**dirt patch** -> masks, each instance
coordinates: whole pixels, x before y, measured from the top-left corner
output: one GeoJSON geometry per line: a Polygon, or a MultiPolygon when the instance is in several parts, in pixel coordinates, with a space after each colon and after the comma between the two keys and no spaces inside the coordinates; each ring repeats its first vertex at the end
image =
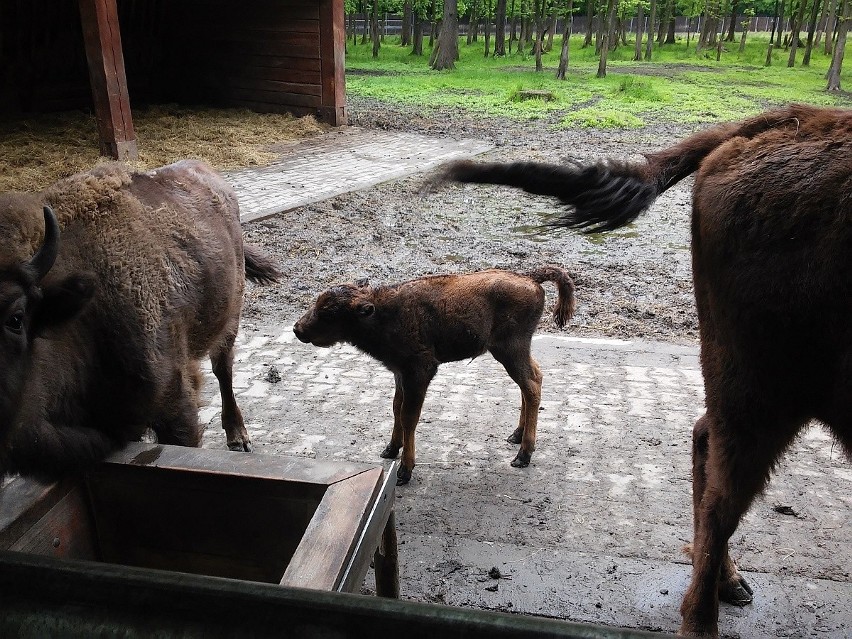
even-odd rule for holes
{"type": "MultiPolygon", "coordinates": [[[[248,241],[261,245],[280,261],[287,278],[275,288],[252,288],[247,295],[245,318],[259,322],[268,317],[294,322],[322,290],[332,285],[365,277],[376,283],[390,283],[433,273],[457,273],[495,267],[521,271],[552,263],[565,267],[576,280],[578,312],[565,331],[569,334],[651,339],[694,344],[697,338],[689,255],[689,180],[663,195],[653,209],[631,226],[603,236],[542,230],[542,222],[560,211],[556,202],[510,189],[485,186],[449,186],[433,192],[422,191],[429,174],[394,181],[307,206],[244,227],[248,241]]],[[[522,123],[505,120],[467,117],[461,110],[431,110],[390,106],[373,100],[350,98],[349,115],[354,125],[458,138],[486,139],[497,146],[479,160],[532,160],[560,162],[569,157],[585,160],[606,156],[618,157],[659,148],[689,133],[691,128],[669,125],[628,131],[556,130],[550,125],[557,120],[522,123]]],[[[542,331],[556,332],[547,312],[539,325],[542,331]]],[[[545,285],[550,309],[555,299],[554,287],[545,285]]]]}

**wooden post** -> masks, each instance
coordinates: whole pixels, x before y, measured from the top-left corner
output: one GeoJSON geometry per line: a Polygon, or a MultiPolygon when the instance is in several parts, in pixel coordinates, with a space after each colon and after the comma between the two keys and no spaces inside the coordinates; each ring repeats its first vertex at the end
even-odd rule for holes
{"type": "Polygon", "coordinates": [[[79,4],[92,92],[99,134],[100,150],[103,155],[122,160],[134,160],[138,158],[137,142],[133,126],[121,42],[116,0],[79,0],[79,4]]]}
{"type": "Polygon", "coordinates": [[[345,20],[343,0],[320,0],[320,39],[322,90],[320,117],[334,126],[347,124],[345,101],[345,20]]]}

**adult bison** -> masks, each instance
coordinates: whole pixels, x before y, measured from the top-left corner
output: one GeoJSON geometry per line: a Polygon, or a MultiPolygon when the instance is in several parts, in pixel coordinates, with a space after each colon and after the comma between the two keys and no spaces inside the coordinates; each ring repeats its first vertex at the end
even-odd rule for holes
{"type": "Polygon", "coordinates": [[[852,111],[794,105],[693,135],[673,147],[645,155],[645,164],[610,161],[586,166],[553,166],[530,163],[498,164],[453,164],[443,176],[453,180],[513,185],[535,193],[555,196],[569,206],[560,223],[592,232],[613,229],[631,222],[668,188],[697,170],[693,194],[692,233],[693,278],[700,326],[701,361],[705,382],[706,412],[696,423],[693,434],[693,494],[694,507],[693,576],[681,606],[683,635],[709,637],[718,635],[718,597],[741,604],[751,601],[751,591],[729,558],[728,541],[756,495],[764,489],[774,466],[799,431],[813,418],[826,425],[849,453],[852,448],[852,132],[852,111]]]}
{"type": "Polygon", "coordinates": [[[14,472],[55,476],[87,464],[129,440],[138,440],[149,426],[161,442],[197,446],[201,436],[197,413],[197,394],[201,383],[198,360],[208,353],[223,396],[222,420],[230,449],[250,450],[250,441],[232,391],[233,348],[241,312],[245,276],[257,282],[271,282],[278,276],[274,264],[254,248],[243,245],[236,195],[223,179],[200,161],[183,161],[145,173],[132,173],[118,164],[106,165],[59,181],[39,194],[0,193],[0,474],[14,472]]]}

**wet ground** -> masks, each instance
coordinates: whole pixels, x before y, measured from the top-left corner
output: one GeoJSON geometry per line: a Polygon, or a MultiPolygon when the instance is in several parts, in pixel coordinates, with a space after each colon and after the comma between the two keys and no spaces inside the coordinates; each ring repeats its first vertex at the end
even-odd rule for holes
{"type": "MultiPolygon", "coordinates": [[[[545,313],[533,350],[545,376],[537,448],[529,468],[509,467],[517,448],[504,440],[518,422],[519,391],[491,356],[443,366],[429,390],[417,436],[417,464],[412,482],[396,492],[403,597],[407,599],[673,632],[690,570],[680,549],[691,537],[690,439],[692,424],[704,409],[688,249],[689,182],[674,187],[631,227],[602,237],[540,232],[541,219],[554,211],[553,202],[494,187],[452,186],[424,195],[425,175],[413,175],[323,200],[245,226],[246,237],[278,257],[286,276],[278,286],[249,288],[236,367],[236,386],[256,452],[382,463],[378,455],[391,434],[392,375],[347,345],[322,350],[293,340],[291,326],[325,287],[363,277],[386,283],[434,272],[461,272],[494,266],[522,270],[548,263],[563,264],[577,281],[578,312],[568,328],[558,332],[545,313]]],[[[848,513],[852,471],[828,435],[816,427],[803,434],[779,468],[766,495],[755,504],[732,540],[732,553],[757,591],[754,604],[741,609],[723,605],[720,620],[725,637],[851,637],[848,513]]],[[[468,120],[455,114],[410,113],[375,103],[352,101],[351,118],[357,126],[489,141],[495,147],[480,157],[491,160],[589,158],[656,149],[690,132],[670,125],[636,132],[554,132],[543,123],[521,125],[468,120]]],[[[224,449],[214,385],[208,375],[202,421],[209,424],[203,445],[224,449]]],[[[545,284],[550,307],[554,288],[545,284]]]]}

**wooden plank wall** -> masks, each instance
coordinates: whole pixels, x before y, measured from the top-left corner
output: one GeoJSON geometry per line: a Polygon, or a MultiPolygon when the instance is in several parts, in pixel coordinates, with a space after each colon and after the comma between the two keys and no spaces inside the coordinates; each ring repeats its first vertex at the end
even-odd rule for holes
{"type": "Polygon", "coordinates": [[[299,114],[314,114],[334,124],[345,124],[343,7],[342,0],[254,0],[237,3],[232,0],[173,0],[164,18],[168,47],[166,68],[170,69],[164,91],[176,95],[179,102],[188,102],[194,97],[211,104],[246,107],[258,111],[274,112],[289,111],[299,114]]]}
{"type": "MultiPolygon", "coordinates": [[[[136,108],[147,104],[169,102],[193,105],[236,106],[263,112],[292,112],[298,115],[313,114],[335,125],[345,124],[344,35],[343,0],[117,0],[131,106],[136,108]]],[[[91,107],[91,94],[77,0],[0,0],[0,111],[51,111],[91,107]]]]}
{"type": "Polygon", "coordinates": [[[78,5],[76,0],[0,0],[0,110],[7,112],[46,112],[72,109],[91,104],[91,94],[78,5]]]}

